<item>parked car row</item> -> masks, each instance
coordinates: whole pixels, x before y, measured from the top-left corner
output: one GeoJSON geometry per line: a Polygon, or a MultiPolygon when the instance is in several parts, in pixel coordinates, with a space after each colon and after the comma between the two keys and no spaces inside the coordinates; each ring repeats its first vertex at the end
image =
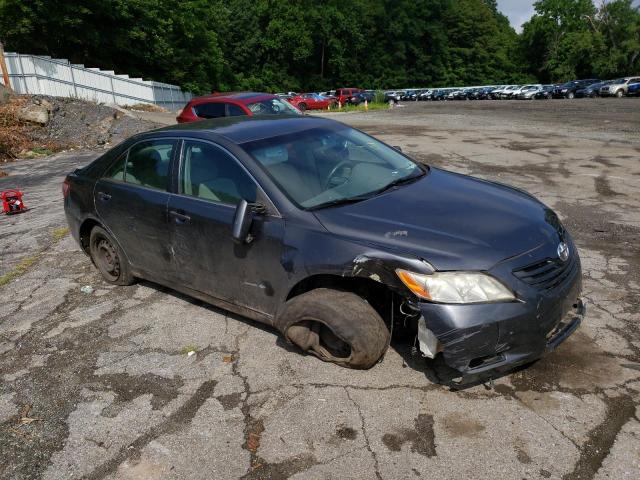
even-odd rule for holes
{"type": "Polygon", "coordinates": [[[241,92],[215,93],[191,99],[177,116],[178,123],[187,123],[202,120],[222,117],[291,114],[300,114],[307,110],[323,110],[335,108],[339,105],[359,105],[365,102],[373,102],[376,92],[353,88],[341,88],[332,91],[303,93],[291,92],[273,94],[254,92],[241,92]]]}
{"type": "Polygon", "coordinates": [[[506,100],[515,99],[524,100],[562,98],[566,99],[604,97],[610,96],[617,97],[640,95],[640,76],[636,77],[626,77],[613,80],[587,79],[574,80],[561,84],[492,85],[475,87],[393,90],[384,93],[384,102],[417,101],[473,100],[506,100]]]}
{"type": "MultiPolygon", "coordinates": [[[[177,117],[179,124],[204,119],[235,116],[275,115],[280,114],[299,114],[307,110],[324,110],[344,105],[358,105],[376,100],[375,91],[356,88],[339,88],[331,91],[302,93],[292,92],[273,94],[250,92],[217,93],[191,99],[177,117]]],[[[384,93],[383,102],[420,101],[476,100],[505,100],[512,99],[525,100],[563,98],[571,99],[578,98],[640,96],[640,76],[610,80],[588,79],[575,80],[558,85],[547,84],[503,85],[457,88],[391,90],[384,93]]]]}

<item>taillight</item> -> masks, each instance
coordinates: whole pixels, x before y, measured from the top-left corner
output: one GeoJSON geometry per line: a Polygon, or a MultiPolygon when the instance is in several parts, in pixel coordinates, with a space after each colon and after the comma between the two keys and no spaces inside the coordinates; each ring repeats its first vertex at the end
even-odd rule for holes
{"type": "Polygon", "coordinates": [[[71,186],[69,180],[66,178],[65,177],[62,188],[63,197],[66,199],[68,196],[70,192],[71,186]]]}

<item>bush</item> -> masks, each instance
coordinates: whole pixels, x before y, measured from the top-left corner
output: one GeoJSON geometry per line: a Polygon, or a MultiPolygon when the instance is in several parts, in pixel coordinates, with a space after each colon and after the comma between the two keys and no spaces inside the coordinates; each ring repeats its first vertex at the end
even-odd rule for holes
{"type": "Polygon", "coordinates": [[[376,90],[375,92],[374,101],[376,103],[385,103],[384,97],[385,97],[384,91],[380,90],[376,90]]]}

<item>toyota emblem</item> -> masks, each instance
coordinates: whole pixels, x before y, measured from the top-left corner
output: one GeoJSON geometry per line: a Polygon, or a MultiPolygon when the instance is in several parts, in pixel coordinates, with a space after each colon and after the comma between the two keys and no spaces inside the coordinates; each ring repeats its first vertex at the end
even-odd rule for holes
{"type": "Polygon", "coordinates": [[[568,245],[564,242],[561,242],[558,246],[557,250],[557,254],[560,260],[564,262],[568,260],[569,256],[569,249],[568,245]]]}

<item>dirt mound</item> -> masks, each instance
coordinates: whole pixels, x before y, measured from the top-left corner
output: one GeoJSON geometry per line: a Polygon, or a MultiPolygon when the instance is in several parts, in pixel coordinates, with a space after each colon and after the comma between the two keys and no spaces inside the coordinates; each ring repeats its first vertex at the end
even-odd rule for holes
{"type": "Polygon", "coordinates": [[[152,122],[138,119],[121,110],[81,100],[55,97],[19,95],[10,97],[6,103],[0,105],[0,162],[5,162],[20,158],[47,155],[57,151],[74,148],[88,148],[105,147],[117,143],[134,134],[156,128],[161,125],[152,122]]]}
{"type": "Polygon", "coordinates": [[[125,109],[133,111],[152,112],[164,113],[169,112],[169,110],[160,106],[154,104],[144,103],[136,103],[138,104],[124,106],[125,109]]]}
{"type": "Polygon", "coordinates": [[[8,101],[9,97],[11,94],[10,92],[4,85],[0,84],[0,105],[8,101]]]}

